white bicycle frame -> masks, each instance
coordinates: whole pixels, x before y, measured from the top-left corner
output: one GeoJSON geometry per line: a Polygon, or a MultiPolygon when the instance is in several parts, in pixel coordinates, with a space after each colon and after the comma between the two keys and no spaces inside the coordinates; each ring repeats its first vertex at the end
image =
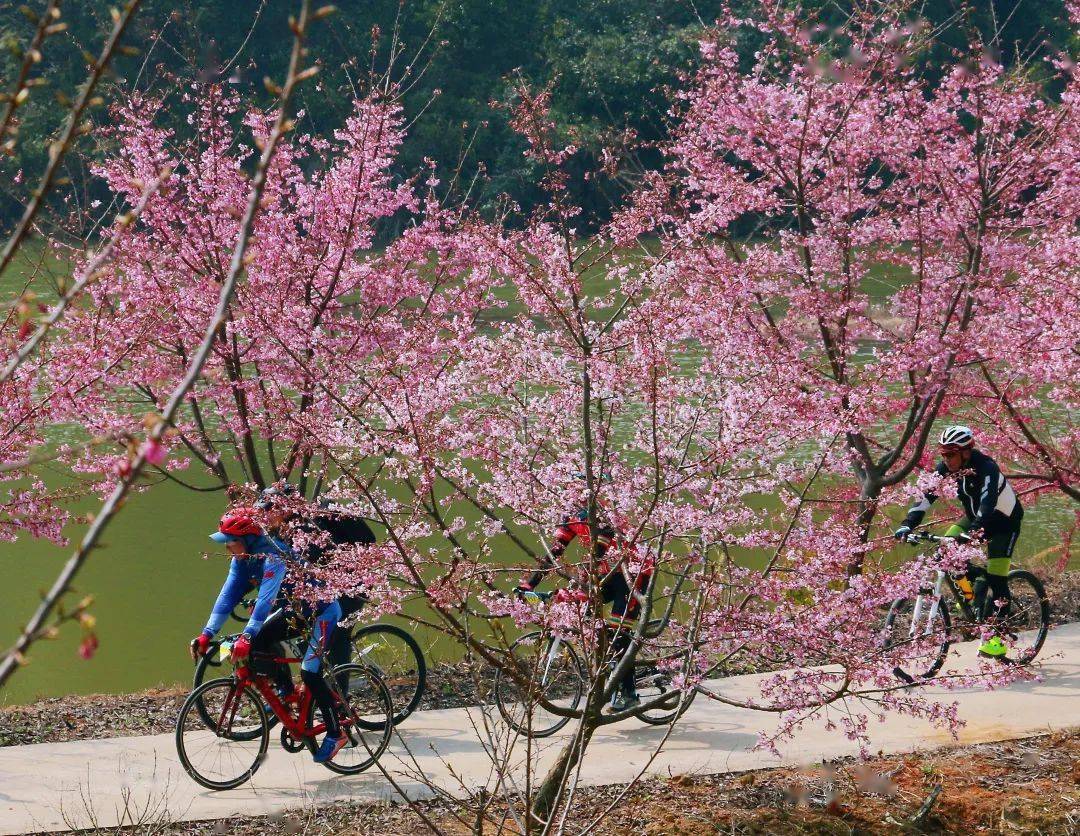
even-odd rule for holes
{"type": "Polygon", "coordinates": [[[541,686],[546,686],[552,665],[558,657],[559,652],[561,648],[562,640],[556,635],[551,641],[547,655],[544,664],[544,669],[541,681],[541,686]]]}

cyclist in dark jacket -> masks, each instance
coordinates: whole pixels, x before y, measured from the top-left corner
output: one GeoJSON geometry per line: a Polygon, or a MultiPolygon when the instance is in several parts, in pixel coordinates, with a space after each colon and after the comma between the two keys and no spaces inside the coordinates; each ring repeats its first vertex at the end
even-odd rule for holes
{"type": "MultiPolygon", "coordinates": [[[[987,541],[987,563],[985,571],[968,563],[968,577],[974,587],[976,612],[983,618],[1002,617],[1008,614],[1010,597],[1007,580],[1011,558],[1021,529],[1023,510],[1018,497],[994,460],[975,448],[973,433],[967,426],[948,426],[939,438],[941,459],[935,473],[954,478],[957,484],[957,494],[965,513],[965,520],[947,530],[946,536],[957,537],[980,535],[987,541]]],[[[927,492],[920,501],[913,505],[895,535],[900,540],[922,521],[926,512],[938,497],[932,492],[927,492]]],[[[993,636],[980,647],[979,654],[994,658],[1004,658],[1008,649],[1000,636],[993,636]]]]}
{"type": "MultiPolygon", "coordinates": [[[[298,557],[306,564],[317,565],[338,546],[354,544],[370,545],[376,543],[376,538],[365,520],[360,517],[336,512],[325,508],[315,515],[300,519],[296,502],[301,501],[298,489],[290,483],[285,482],[263,489],[256,507],[262,510],[274,510],[279,512],[271,517],[271,526],[278,528],[288,523],[292,533],[313,534],[318,542],[309,542],[298,557]]],[[[338,629],[331,636],[327,654],[331,665],[336,666],[348,663],[351,656],[350,630],[338,629]]],[[[367,599],[362,593],[343,595],[338,598],[342,621],[362,609],[367,599]]]]}

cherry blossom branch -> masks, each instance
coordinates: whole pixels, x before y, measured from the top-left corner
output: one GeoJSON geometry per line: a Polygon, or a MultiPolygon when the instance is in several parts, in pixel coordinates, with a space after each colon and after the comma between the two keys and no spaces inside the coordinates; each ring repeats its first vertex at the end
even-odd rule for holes
{"type": "Polygon", "coordinates": [[[998,400],[1006,410],[1015,425],[1023,435],[1034,447],[1038,456],[1051,469],[1050,477],[1032,477],[1043,478],[1057,485],[1065,494],[1080,503],[1080,490],[1066,481],[1063,474],[1070,472],[1060,467],[1051,454],[1049,449],[1034,433],[1028,423],[1012,403],[1007,394],[1000,389],[990,372],[985,362],[980,362],[979,367],[984,378],[998,400]]]}
{"type": "Polygon", "coordinates": [[[0,373],[0,384],[4,383],[35,350],[51,329],[63,316],[69,306],[81,293],[86,286],[98,278],[100,269],[108,262],[117,243],[142,213],[148,201],[157,191],[167,173],[163,173],[146,187],[134,208],[117,219],[116,227],[105,246],[80,271],[74,284],[53,308],[35,331],[17,350],[0,373]]]}
{"type": "MultiPolygon", "coordinates": [[[[280,139],[293,126],[286,113],[296,85],[315,74],[315,68],[301,69],[300,63],[307,53],[304,44],[310,22],[309,11],[310,0],[302,0],[299,19],[289,19],[294,36],[286,80],[279,93],[279,111],[271,133],[264,143],[251,185],[247,208],[240,227],[227,275],[221,289],[215,313],[205,332],[199,349],[192,358],[185,376],[172,393],[161,415],[131,465],[100,509],[76,551],[67,562],[17,640],[0,661],[0,688],[4,685],[18,668],[31,644],[40,636],[41,629],[95,548],[108,525],[119,509],[172,422],[183,401],[198,379],[227,314],[229,303],[236,289],[265,185],[268,171],[280,139]]],[[[313,19],[326,15],[325,10],[318,10],[313,19]]],[[[137,4],[137,0],[128,3],[129,13],[137,4]]]]}
{"type": "Polygon", "coordinates": [[[7,104],[0,122],[0,153],[13,154],[16,143],[14,137],[5,141],[4,138],[9,132],[16,109],[28,99],[30,86],[29,75],[33,66],[42,60],[41,48],[49,35],[61,32],[66,28],[66,24],[56,23],[60,16],[60,0],[49,0],[39,20],[29,45],[23,52],[23,59],[10,91],[0,97],[0,101],[6,100],[7,104]]]}

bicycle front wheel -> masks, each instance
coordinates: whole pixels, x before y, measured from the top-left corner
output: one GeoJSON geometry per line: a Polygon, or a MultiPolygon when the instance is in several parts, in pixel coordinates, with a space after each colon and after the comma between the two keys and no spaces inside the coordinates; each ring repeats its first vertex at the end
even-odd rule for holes
{"type": "Polygon", "coordinates": [[[183,705],[178,716],[175,733],[178,756],[187,773],[199,784],[213,790],[225,790],[235,788],[250,779],[262,763],[268,749],[270,729],[260,695],[253,688],[241,686],[233,677],[209,680],[192,692],[183,705]],[[202,716],[203,712],[213,719],[209,727],[202,716]]]}
{"type": "MultiPolygon", "coordinates": [[[[219,654],[219,648],[223,641],[231,643],[236,640],[236,636],[228,636],[223,639],[212,642],[209,651],[199,658],[196,664],[193,680],[193,690],[197,690],[209,676],[216,678],[221,676],[223,663],[219,654]]],[[[213,715],[213,711],[206,708],[202,700],[198,699],[195,707],[198,715],[203,721],[207,729],[214,729],[217,721],[213,715]]],[[[258,728],[254,727],[249,729],[235,729],[231,732],[236,739],[255,739],[259,733],[258,728]]],[[[267,722],[271,729],[278,723],[278,718],[267,710],[267,722]]]]}
{"type": "Polygon", "coordinates": [[[1045,641],[1050,626],[1050,605],[1044,588],[1038,577],[1027,571],[1018,569],[1010,572],[1007,579],[1010,598],[1008,613],[1003,619],[1004,629],[1011,647],[1007,658],[1015,664],[1026,665],[1033,661],[1040,651],[1045,641]]]}
{"type": "Polygon", "coordinates": [[[912,684],[929,679],[939,671],[946,660],[951,642],[951,620],[943,598],[935,610],[932,606],[932,598],[921,596],[915,602],[908,599],[898,599],[891,606],[885,622],[885,649],[893,659],[895,666],[892,672],[902,681],[912,684]]]}
{"type": "MultiPolygon", "coordinates": [[[[332,760],[324,763],[327,768],[340,774],[356,774],[373,766],[388,746],[393,732],[393,725],[390,721],[394,714],[390,691],[376,671],[370,667],[357,664],[348,664],[335,667],[325,675],[335,701],[339,724],[350,740],[332,760]]],[[[322,712],[312,703],[307,719],[307,728],[314,728],[316,723],[323,723],[322,712]]],[[[316,749],[316,735],[305,739],[313,753],[316,749]]]]}
{"type": "Polygon", "coordinates": [[[351,635],[352,662],[373,667],[389,690],[394,707],[393,724],[397,725],[409,716],[419,705],[426,687],[426,660],[415,638],[402,628],[390,624],[378,623],[356,628],[351,635]]]}
{"type": "Polygon", "coordinates": [[[566,725],[572,717],[544,708],[543,701],[571,712],[579,706],[584,690],[584,673],[578,654],[571,645],[563,641],[552,639],[540,630],[520,637],[510,646],[510,657],[506,662],[513,670],[499,670],[496,674],[493,690],[499,712],[508,725],[516,731],[527,736],[538,738],[550,736],[566,725]]]}

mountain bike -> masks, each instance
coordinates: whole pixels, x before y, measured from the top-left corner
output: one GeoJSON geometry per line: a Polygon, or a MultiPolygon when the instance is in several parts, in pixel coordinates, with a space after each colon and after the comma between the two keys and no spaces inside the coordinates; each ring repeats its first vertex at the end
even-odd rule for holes
{"type": "MultiPolygon", "coordinates": [[[[257,672],[256,667],[300,663],[303,655],[283,656],[252,651],[249,659],[240,663],[231,676],[210,680],[195,688],[182,705],[176,724],[175,738],[179,759],[189,775],[201,785],[212,790],[233,789],[249,780],[265,760],[271,733],[270,715],[281,724],[280,742],[284,750],[295,753],[307,748],[313,755],[318,749],[320,736],[326,733],[326,725],[310,691],[302,685],[298,686],[295,700],[283,701],[268,674],[257,672]]],[[[389,691],[377,673],[369,667],[351,663],[331,669],[323,665],[323,674],[332,694],[340,726],[350,741],[325,767],[338,774],[356,774],[373,766],[389,744],[392,732],[393,707],[389,691]]]]}
{"type": "MultiPolygon", "coordinates": [[[[371,666],[383,680],[390,692],[395,708],[393,724],[398,725],[411,715],[420,704],[426,688],[427,665],[425,657],[416,639],[403,628],[387,623],[363,624],[349,628],[339,625],[338,629],[350,629],[351,662],[371,666]]],[[[208,671],[221,666],[227,655],[223,656],[220,651],[222,643],[232,645],[239,633],[212,640],[208,653],[199,658],[194,671],[193,686],[197,688],[207,677],[208,671]]],[[[235,620],[246,623],[255,599],[244,599],[231,613],[235,620]]],[[[276,724],[276,718],[271,717],[271,725],[276,724]]]]}
{"type": "MultiPolygon", "coordinates": [[[[544,738],[556,733],[570,721],[585,694],[587,684],[584,665],[574,643],[548,631],[538,630],[523,635],[510,645],[510,655],[516,669],[517,677],[497,670],[492,693],[500,714],[508,725],[516,731],[532,738],[544,738]]],[[[668,694],[668,699],[639,710],[632,715],[649,725],[668,725],[685,712],[696,694],[696,689],[685,692],[673,685],[674,678],[684,667],[688,651],[685,645],[664,646],[663,639],[665,619],[654,619],[647,624],[643,634],[649,655],[636,657],[634,663],[634,682],[642,704],[647,705],[668,694]]],[[[633,629],[633,621],[612,617],[604,622],[611,636],[618,630],[633,629]]],[[[522,592],[526,600],[546,602],[556,593],[522,592]]]]}
{"type": "MultiPolygon", "coordinates": [[[[920,589],[915,599],[897,599],[891,606],[885,622],[885,646],[887,650],[903,650],[907,656],[904,664],[895,666],[893,673],[900,679],[912,685],[931,678],[942,668],[953,641],[977,639],[983,623],[976,612],[970,595],[957,585],[963,576],[954,577],[944,569],[936,569],[920,589]]],[[[1011,600],[1007,614],[995,620],[995,629],[1013,648],[1003,661],[1024,666],[1033,661],[1041,650],[1049,629],[1050,609],[1045,589],[1039,579],[1026,570],[1014,569],[1006,576],[1011,600]]],[[[919,531],[908,535],[904,541],[914,544],[933,543],[939,546],[954,539],[919,531]]]]}

